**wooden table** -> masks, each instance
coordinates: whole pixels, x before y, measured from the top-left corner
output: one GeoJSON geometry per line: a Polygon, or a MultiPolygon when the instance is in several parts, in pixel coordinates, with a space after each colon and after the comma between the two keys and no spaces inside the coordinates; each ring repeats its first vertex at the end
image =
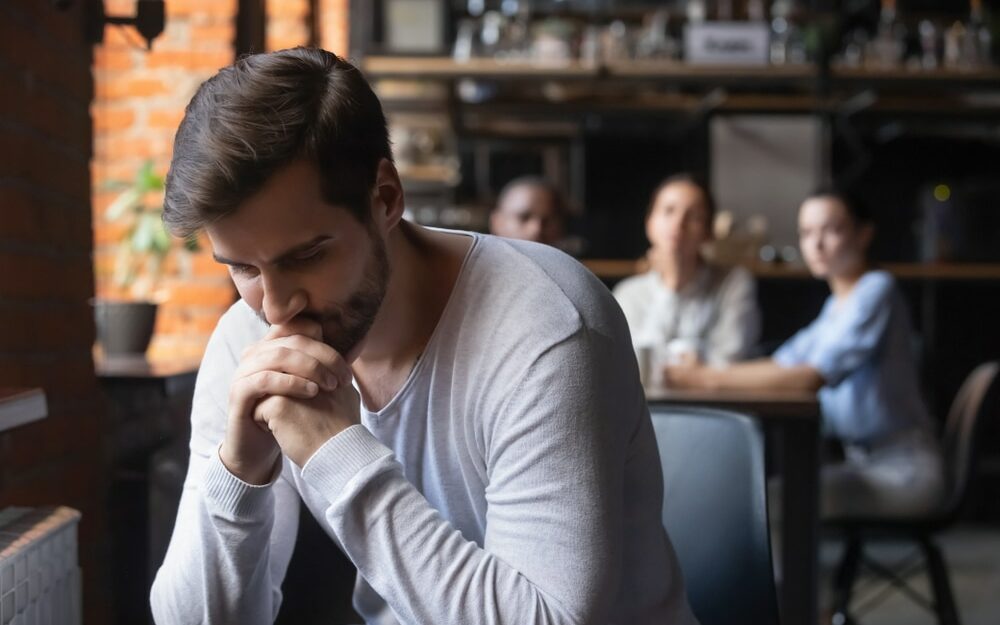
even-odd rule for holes
{"type": "Polygon", "coordinates": [[[782,491],[782,582],[779,589],[779,605],[783,622],[804,625],[817,623],[819,514],[820,408],[815,393],[783,391],[713,391],[655,388],[647,390],[647,401],[652,405],[701,406],[725,409],[752,415],[759,418],[769,432],[767,454],[772,457],[776,451],[781,454],[784,485],[782,491]],[[772,449],[772,441],[780,448],[772,449]]]}

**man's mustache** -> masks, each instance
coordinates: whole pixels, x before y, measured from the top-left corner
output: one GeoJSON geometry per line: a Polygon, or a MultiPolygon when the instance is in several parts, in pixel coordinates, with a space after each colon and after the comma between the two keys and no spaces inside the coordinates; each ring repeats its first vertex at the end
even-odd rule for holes
{"type": "MultiPolygon", "coordinates": [[[[330,313],[324,314],[317,311],[301,311],[295,318],[320,324],[321,328],[325,321],[336,320],[340,315],[336,313],[330,313]]],[[[266,317],[264,310],[259,310],[257,313],[258,318],[269,327],[273,325],[266,317]]]]}

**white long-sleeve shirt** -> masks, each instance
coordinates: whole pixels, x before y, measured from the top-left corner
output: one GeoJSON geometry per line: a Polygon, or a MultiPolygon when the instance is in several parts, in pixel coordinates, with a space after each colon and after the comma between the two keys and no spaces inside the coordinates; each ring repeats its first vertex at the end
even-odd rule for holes
{"type": "Polygon", "coordinates": [[[640,347],[662,348],[675,339],[687,339],[695,344],[702,359],[711,365],[720,366],[749,357],[759,337],[761,324],[753,277],[742,267],[727,268],[705,264],[699,270],[694,280],[679,291],[673,291],[664,286],[659,274],[653,270],[625,279],[615,287],[614,294],[622,308],[630,328],[634,345],[640,347]]]}
{"type": "Polygon", "coordinates": [[[255,488],[236,479],[220,462],[217,451],[224,432],[229,384],[242,349],[261,339],[266,330],[246,304],[237,302],[223,317],[209,344],[196,387],[192,419],[191,462],[169,551],[151,590],[152,610],[158,623],[271,623],[279,610],[283,578],[296,535],[299,496],[358,569],[353,603],[368,624],[693,624],[676,562],[661,522],[662,482],[658,454],[623,317],[607,290],[575,260],[546,246],[476,235],[452,295],[422,356],[397,395],[378,413],[362,409],[361,422],[328,440],[300,469],[286,458],[273,483],[255,488]]]}

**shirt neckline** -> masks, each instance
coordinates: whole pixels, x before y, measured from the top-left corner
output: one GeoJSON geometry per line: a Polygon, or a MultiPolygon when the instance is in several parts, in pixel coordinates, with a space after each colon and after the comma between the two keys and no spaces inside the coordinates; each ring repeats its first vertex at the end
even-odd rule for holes
{"type": "Polygon", "coordinates": [[[472,241],[464,257],[459,270],[459,274],[453,286],[446,303],[430,337],[406,379],[399,389],[387,403],[379,411],[370,411],[361,399],[361,409],[376,420],[393,410],[414,383],[414,381],[428,365],[426,361],[433,360],[427,356],[435,351],[440,340],[441,329],[452,313],[452,309],[456,307],[457,293],[464,288],[468,266],[479,248],[483,236],[479,233],[435,228],[435,230],[471,237],[472,241]]]}

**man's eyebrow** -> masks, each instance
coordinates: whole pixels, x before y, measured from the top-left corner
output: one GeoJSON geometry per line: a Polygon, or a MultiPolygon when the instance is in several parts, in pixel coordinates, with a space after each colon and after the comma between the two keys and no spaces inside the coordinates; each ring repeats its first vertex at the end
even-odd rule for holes
{"type": "MultiPolygon", "coordinates": [[[[326,235],[320,235],[310,240],[292,247],[284,251],[268,262],[268,264],[280,264],[301,253],[309,250],[333,238],[332,236],[326,235]]],[[[219,263],[229,265],[241,265],[245,263],[230,259],[213,252],[213,259],[219,263]]]]}

